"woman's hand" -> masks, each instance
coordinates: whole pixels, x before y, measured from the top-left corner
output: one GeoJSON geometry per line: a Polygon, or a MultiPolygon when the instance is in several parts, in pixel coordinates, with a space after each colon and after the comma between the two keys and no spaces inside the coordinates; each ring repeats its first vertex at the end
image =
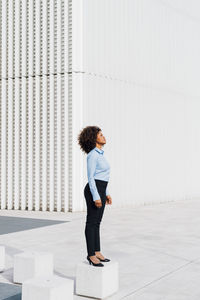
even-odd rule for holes
{"type": "Polygon", "coordinates": [[[112,199],[110,195],[108,195],[107,194],[106,199],[107,197],[106,204],[110,204],[111,206],[112,202],[112,199]]]}
{"type": "Polygon", "coordinates": [[[95,200],[95,204],[97,207],[101,207],[102,205],[101,199],[97,199],[99,200],[95,200]]]}

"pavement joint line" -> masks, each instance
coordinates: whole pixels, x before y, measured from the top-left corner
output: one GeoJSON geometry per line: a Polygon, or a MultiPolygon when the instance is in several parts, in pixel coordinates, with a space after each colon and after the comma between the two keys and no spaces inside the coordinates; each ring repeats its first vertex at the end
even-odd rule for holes
{"type": "Polygon", "coordinates": [[[151,285],[161,280],[166,277],[167,277],[172,274],[178,271],[188,265],[193,263],[196,260],[193,260],[177,268],[172,271],[171,271],[160,277],[156,279],[141,287],[137,289],[123,297],[120,299],[124,299],[138,292],[138,291],[143,289],[150,285],[151,285]]]}
{"type": "Polygon", "coordinates": [[[148,250],[153,252],[166,255],[172,257],[179,259],[184,260],[188,262],[194,262],[195,260],[199,260],[200,258],[200,257],[196,258],[194,258],[196,259],[191,261],[190,259],[189,259],[181,257],[171,254],[165,252],[159,251],[155,249],[154,251],[154,249],[144,248],[146,247],[136,246],[144,250],[148,250]]]}

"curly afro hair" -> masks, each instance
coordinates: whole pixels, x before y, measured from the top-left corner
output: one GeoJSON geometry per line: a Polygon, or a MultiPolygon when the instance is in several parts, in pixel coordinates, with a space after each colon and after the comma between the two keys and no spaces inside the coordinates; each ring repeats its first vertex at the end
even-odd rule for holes
{"type": "Polygon", "coordinates": [[[98,132],[102,130],[97,126],[88,126],[84,128],[83,128],[81,132],[79,133],[78,138],[78,144],[79,144],[82,151],[86,153],[89,153],[92,149],[96,147],[96,141],[98,132]]]}

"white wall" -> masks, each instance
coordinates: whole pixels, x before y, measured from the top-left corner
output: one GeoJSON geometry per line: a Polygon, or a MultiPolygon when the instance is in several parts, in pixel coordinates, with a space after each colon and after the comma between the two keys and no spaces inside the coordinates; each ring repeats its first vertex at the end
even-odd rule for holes
{"type": "Polygon", "coordinates": [[[0,209],[15,209],[68,211],[70,207],[68,189],[68,125],[72,122],[68,120],[68,2],[64,0],[7,0],[0,0],[0,7],[0,90],[0,209]]]}
{"type": "MultiPolygon", "coordinates": [[[[83,64],[75,67],[83,73],[83,126],[92,125],[97,125],[101,127],[107,140],[104,150],[104,154],[109,160],[111,167],[111,173],[108,187],[113,199],[113,207],[186,199],[200,196],[200,120],[199,116],[200,104],[200,61],[199,57],[200,49],[200,1],[156,0],[85,0],[83,8],[83,64]]],[[[84,168],[83,172],[84,184],[87,183],[86,170],[86,157],[84,157],[84,168]]]]}
{"type": "Polygon", "coordinates": [[[113,199],[113,207],[198,197],[200,193],[199,182],[200,163],[199,152],[200,148],[199,137],[200,122],[199,120],[200,96],[199,75],[200,31],[199,1],[172,0],[37,0],[0,0],[0,85],[0,209],[16,209],[68,211],[77,211],[86,209],[83,189],[87,182],[86,171],[86,156],[81,152],[77,143],[77,136],[82,127],[89,125],[99,125],[108,140],[104,149],[111,166],[111,173],[108,187],[113,199]]]}

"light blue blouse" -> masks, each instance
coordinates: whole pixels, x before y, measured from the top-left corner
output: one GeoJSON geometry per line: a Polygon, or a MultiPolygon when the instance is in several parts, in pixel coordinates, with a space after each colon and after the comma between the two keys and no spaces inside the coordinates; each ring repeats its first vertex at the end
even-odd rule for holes
{"type": "MultiPolygon", "coordinates": [[[[90,151],[87,155],[87,173],[89,186],[93,197],[93,201],[100,199],[100,196],[97,189],[95,179],[103,180],[105,181],[109,181],[110,170],[110,166],[104,155],[103,156],[104,152],[103,150],[98,148],[99,147],[96,147],[90,151]]],[[[109,195],[108,189],[106,186],[106,195],[109,195]]]]}

